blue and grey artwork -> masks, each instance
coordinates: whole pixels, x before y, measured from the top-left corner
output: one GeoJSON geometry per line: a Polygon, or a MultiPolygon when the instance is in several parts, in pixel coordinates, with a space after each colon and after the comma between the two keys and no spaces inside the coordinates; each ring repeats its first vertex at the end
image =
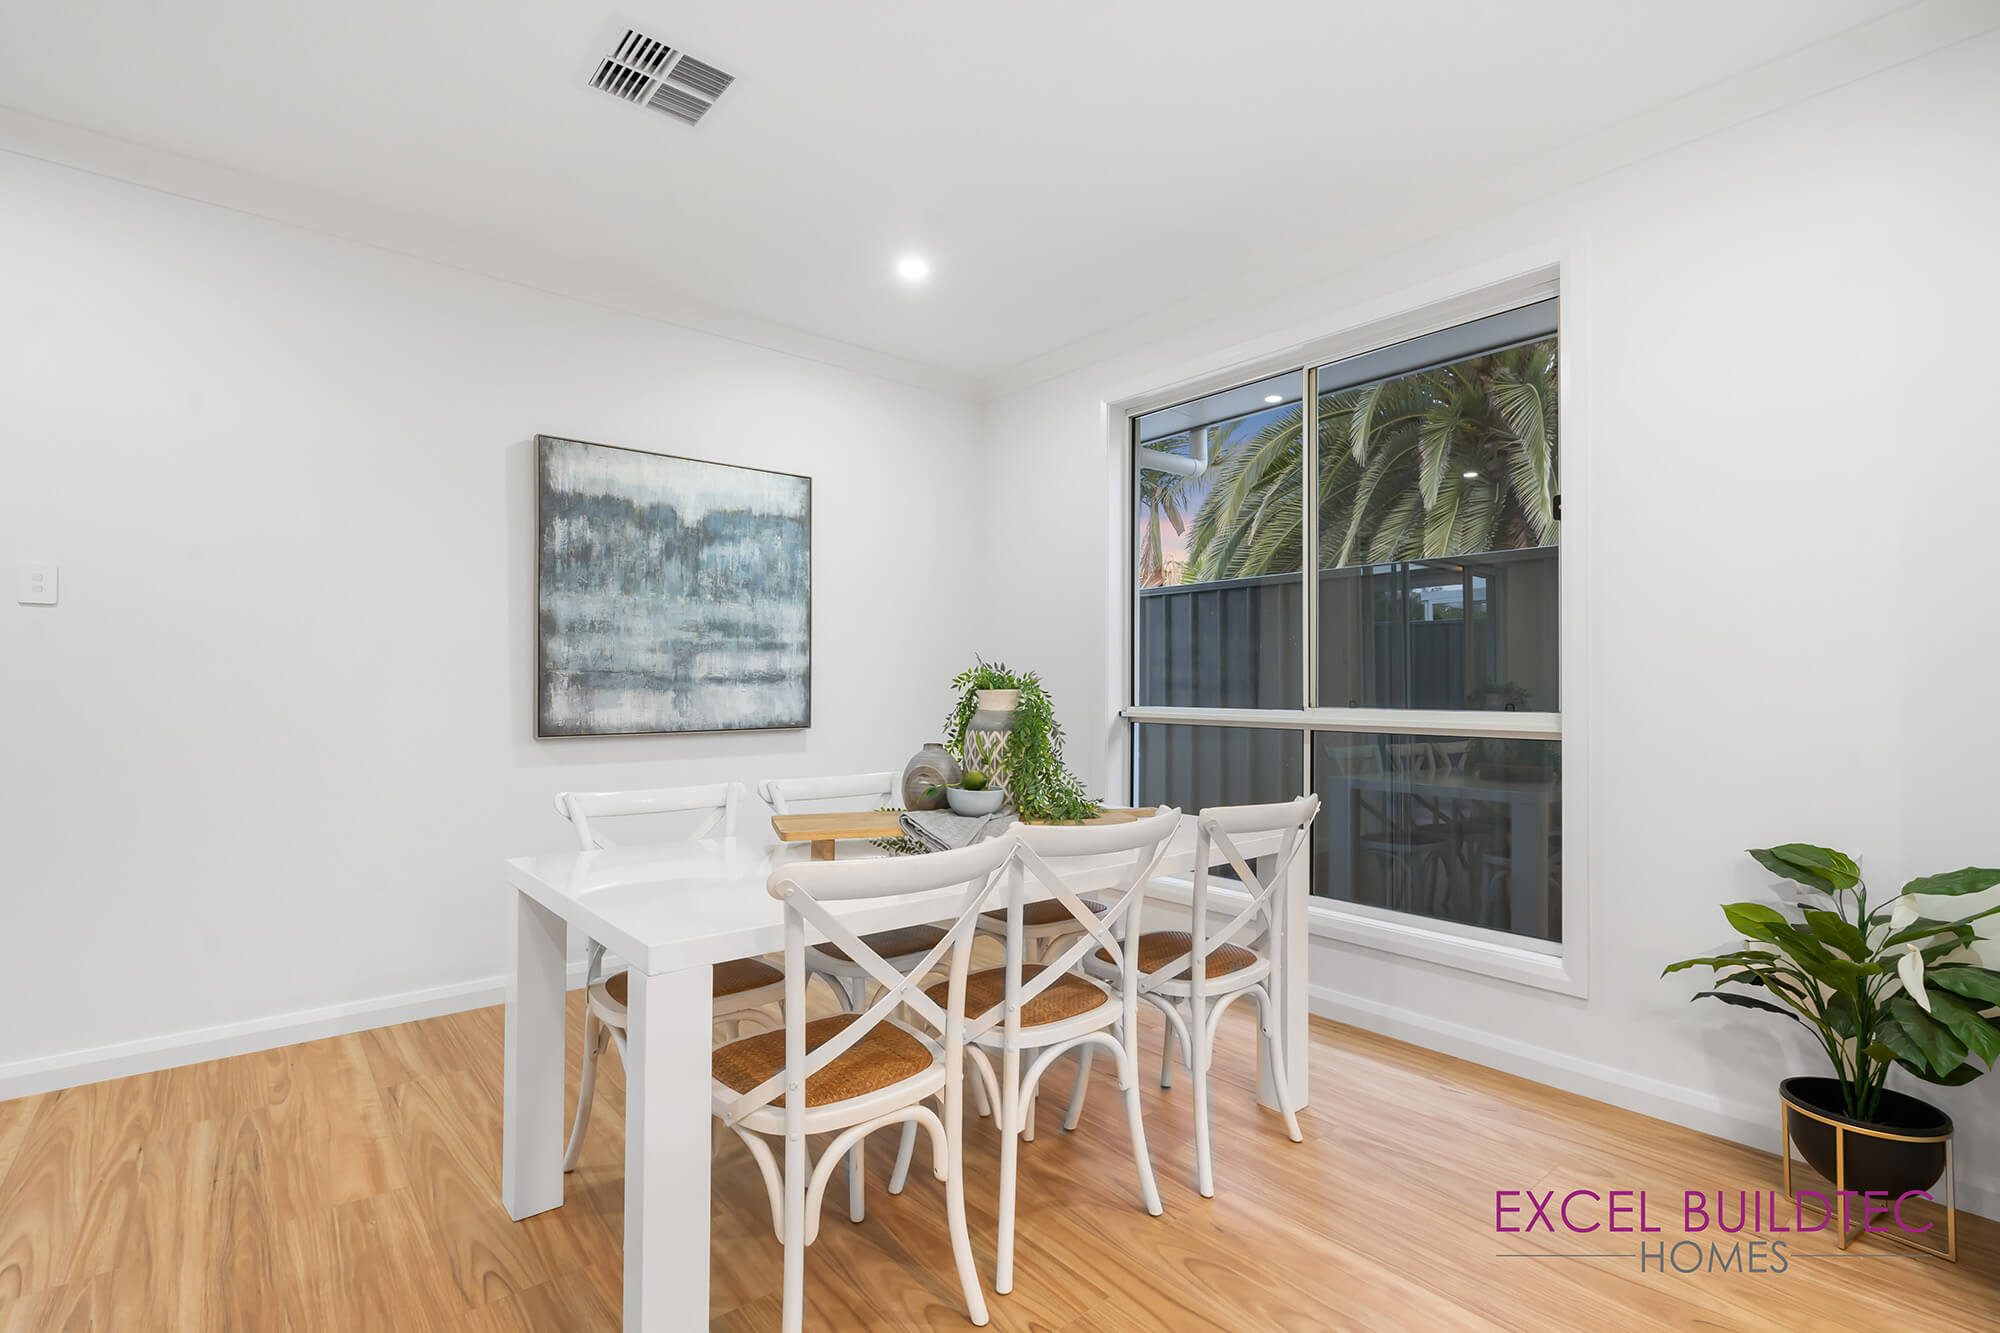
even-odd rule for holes
{"type": "Polygon", "coordinates": [[[538,734],[545,737],[803,727],[810,724],[810,478],[538,436],[538,734]]]}

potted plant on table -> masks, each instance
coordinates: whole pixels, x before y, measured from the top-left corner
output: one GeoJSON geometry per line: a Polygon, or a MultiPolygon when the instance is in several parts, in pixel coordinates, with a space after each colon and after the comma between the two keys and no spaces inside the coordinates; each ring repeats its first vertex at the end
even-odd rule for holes
{"type": "Polygon", "coordinates": [[[1838,851],[1800,843],[1749,851],[1763,867],[1808,890],[1792,915],[1771,905],[1746,902],[1724,906],[1726,920],[1747,939],[1739,950],[1672,963],[1662,975],[1699,966],[1713,969],[1716,988],[1696,994],[1798,1020],[1823,1048],[1834,1077],[1791,1077],[1779,1084],[1792,1142],[1818,1173],[1854,1192],[1881,1191],[1892,1197],[1930,1188],[1944,1172],[1951,1119],[1924,1100],[1884,1086],[1893,1067],[1927,1083],[1955,1086],[1970,1082],[2000,1058],[2000,974],[1979,964],[1969,948],[1978,936],[1970,924],[2000,907],[1947,918],[1922,915],[1920,900],[1960,897],[2000,885],[2000,869],[1969,868],[1910,881],[1888,905],[1874,907],[1855,860],[1838,851]]]}
{"type": "Polygon", "coordinates": [[[960,696],[947,722],[946,745],[967,766],[988,775],[1025,822],[1073,822],[1097,817],[1099,809],[1061,759],[1064,736],[1050,699],[1035,672],[1020,673],[982,659],[952,681],[960,696]]]}

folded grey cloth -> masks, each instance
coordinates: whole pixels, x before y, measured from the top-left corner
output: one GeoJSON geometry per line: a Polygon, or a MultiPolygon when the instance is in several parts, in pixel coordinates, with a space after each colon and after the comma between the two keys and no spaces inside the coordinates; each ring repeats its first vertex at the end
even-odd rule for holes
{"type": "Polygon", "coordinates": [[[1013,812],[1001,812],[984,816],[963,816],[948,810],[904,812],[899,822],[908,836],[933,850],[944,851],[962,848],[982,839],[1000,834],[1018,819],[1013,812]]]}

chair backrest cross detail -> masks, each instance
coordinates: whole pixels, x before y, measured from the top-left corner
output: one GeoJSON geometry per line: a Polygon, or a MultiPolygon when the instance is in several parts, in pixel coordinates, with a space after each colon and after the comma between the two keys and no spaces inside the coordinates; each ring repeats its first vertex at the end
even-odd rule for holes
{"type": "Polygon", "coordinates": [[[1246,947],[1268,958],[1281,927],[1285,898],[1281,891],[1292,864],[1308,842],[1307,832],[1319,809],[1319,797],[1312,793],[1288,802],[1212,808],[1199,812],[1196,818],[1196,850],[1190,905],[1190,948],[1186,953],[1148,971],[1140,985],[1187,978],[1196,993],[1205,989],[1208,956],[1222,945],[1233,943],[1247,927],[1255,930],[1246,947]],[[1219,851],[1235,874],[1248,900],[1227,924],[1216,930],[1209,925],[1210,862],[1219,851]],[[1284,839],[1261,875],[1237,847],[1236,837],[1280,831],[1284,839]]]}
{"type": "Polygon", "coordinates": [[[1003,1023],[1018,1030],[1019,1015],[1034,999],[1061,981],[1091,952],[1101,949],[1119,966],[1122,978],[1136,982],[1136,972],[1125,939],[1143,900],[1143,891],[1181,822],[1180,811],[1168,807],[1130,823],[1106,826],[1036,825],[1017,824],[1008,832],[1017,850],[1006,872],[1007,941],[1005,1002],[979,1018],[967,1020],[968,1037],[975,1038],[1003,1023]],[[1082,932],[1059,955],[1044,962],[1032,980],[1024,977],[1023,915],[1031,880],[1068,911],[1082,932]],[[1050,863],[1084,856],[1130,857],[1109,888],[1092,890],[1104,910],[1095,913],[1081,900],[1060,869],[1050,863]]]}
{"type": "Polygon", "coordinates": [[[786,1049],[785,1067],[729,1104],[723,1120],[732,1125],[785,1095],[787,1119],[803,1118],[805,1081],[858,1043],[902,1006],[938,1033],[949,1069],[958,1067],[964,1039],[962,1016],[972,940],[978,914],[990,904],[998,877],[1013,848],[998,840],[958,850],[908,858],[878,858],[844,862],[801,862],[781,868],[769,878],[768,891],[785,905],[786,1049]],[[961,886],[952,922],[916,970],[899,972],[826,906],[830,901],[901,896],[961,886]],[[841,948],[883,987],[880,996],[838,1035],[809,1052],[806,1048],[805,951],[808,929],[841,948]],[[948,1003],[940,1007],[919,988],[918,982],[950,954],[948,1003]]]}

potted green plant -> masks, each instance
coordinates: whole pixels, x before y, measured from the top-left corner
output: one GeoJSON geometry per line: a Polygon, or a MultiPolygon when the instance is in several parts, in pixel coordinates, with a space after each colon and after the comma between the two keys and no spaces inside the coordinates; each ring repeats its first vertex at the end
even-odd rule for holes
{"type": "Polygon", "coordinates": [[[1072,822],[1095,817],[1100,811],[1062,760],[1064,736],[1050,699],[1035,672],[1017,673],[1000,664],[980,660],[951,681],[960,694],[946,725],[946,747],[966,765],[989,775],[1023,820],[1034,822],[1072,822]]]}
{"type": "Polygon", "coordinates": [[[1833,849],[1796,843],[1749,852],[1767,870],[1808,890],[1791,915],[1775,906],[1751,902],[1724,905],[1724,916],[1745,939],[1743,949],[1671,963],[1661,975],[1699,966],[1713,970],[1716,988],[1695,995],[1778,1014],[1803,1024],[1823,1048],[1835,1076],[1787,1078],[1779,1085],[1793,1141],[1809,1164],[1830,1180],[1844,1180],[1849,1191],[1881,1190],[1893,1196],[1929,1188],[1943,1173],[1952,1123],[1945,1113],[1921,1099],[1884,1086],[1893,1067],[1927,1083],[1954,1086],[1972,1081],[2000,1056],[2000,972],[1979,965],[1969,948],[1978,936],[1970,924],[2000,907],[1940,919],[1921,914],[1920,899],[1960,897],[2000,885],[2000,869],[1969,868],[1910,881],[1888,905],[1874,907],[1855,860],[1833,849]]]}

